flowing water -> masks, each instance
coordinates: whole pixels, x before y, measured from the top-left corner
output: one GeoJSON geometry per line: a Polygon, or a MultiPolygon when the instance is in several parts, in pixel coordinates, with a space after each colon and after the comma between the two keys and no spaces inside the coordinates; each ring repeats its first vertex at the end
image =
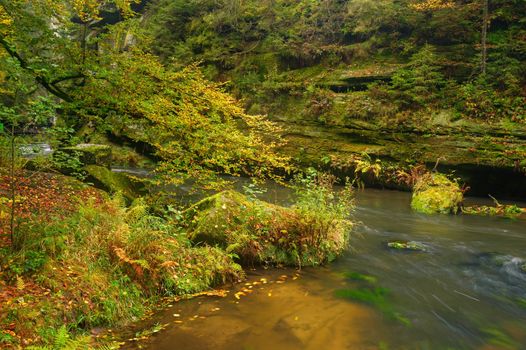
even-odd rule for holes
{"type": "MultiPolygon", "coordinates": [[[[526,271],[521,270],[526,258],[526,222],[498,218],[467,216],[427,216],[412,212],[410,208],[410,194],[390,191],[366,190],[357,193],[354,219],[361,223],[355,227],[351,250],[327,267],[297,271],[289,269],[249,270],[247,281],[230,287],[230,293],[224,298],[203,297],[177,303],[155,316],[150,325],[157,322],[168,326],[145,342],[129,342],[124,348],[171,349],[458,349],[526,349],[526,271]],[[385,243],[395,240],[417,241],[425,248],[425,252],[407,252],[389,249],[385,243]]],[[[286,190],[274,187],[265,195],[270,202],[286,203],[290,196],[286,190]]]]}

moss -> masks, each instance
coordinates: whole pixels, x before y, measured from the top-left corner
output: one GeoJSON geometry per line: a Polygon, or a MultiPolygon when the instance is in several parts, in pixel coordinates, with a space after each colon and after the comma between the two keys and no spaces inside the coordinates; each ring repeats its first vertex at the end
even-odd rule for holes
{"type": "Polygon", "coordinates": [[[377,278],[373,276],[369,275],[362,274],[357,272],[344,272],[344,277],[350,280],[357,281],[362,281],[366,282],[370,284],[376,284],[377,282],[377,278]]]}
{"type": "Polygon", "coordinates": [[[292,208],[287,208],[257,200],[249,198],[235,191],[225,191],[206,198],[189,208],[184,214],[187,224],[187,234],[194,243],[203,243],[220,246],[228,252],[236,254],[244,263],[264,263],[288,265],[318,265],[332,260],[346,248],[349,236],[350,222],[343,220],[336,220],[321,228],[316,218],[316,213],[308,213],[292,208]]]}
{"type": "Polygon", "coordinates": [[[411,207],[416,211],[427,214],[441,213],[442,214],[456,214],[459,210],[461,204],[463,200],[463,194],[457,182],[452,181],[442,174],[436,173],[429,173],[424,175],[419,179],[414,187],[412,196],[411,207]]]}
{"type": "Polygon", "coordinates": [[[110,193],[121,193],[126,199],[131,200],[137,198],[144,193],[144,183],[136,178],[124,173],[116,173],[105,167],[94,165],[89,165],[83,168],[87,172],[88,176],[87,180],[92,182],[97,186],[110,193]]]}
{"type": "Polygon", "coordinates": [[[109,145],[91,144],[81,144],[71,147],[62,148],[61,151],[66,153],[73,154],[78,153],[80,156],[80,160],[83,164],[88,165],[96,165],[109,167],[111,163],[112,157],[112,149],[109,145]]]}
{"type": "Polygon", "coordinates": [[[351,289],[341,289],[335,291],[335,297],[356,301],[370,305],[376,308],[380,311],[387,317],[393,320],[395,320],[407,326],[411,326],[411,321],[396,311],[390,302],[389,297],[390,292],[387,288],[377,287],[372,288],[370,287],[351,289]]]}
{"type": "Polygon", "coordinates": [[[506,218],[515,219],[520,218],[526,211],[526,209],[519,207],[515,205],[502,205],[498,203],[494,206],[486,206],[482,205],[480,206],[476,205],[462,208],[462,213],[470,215],[493,216],[498,216],[506,218]]]}
{"type": "Polygon", "coordinates": [[[387,243],[387,247],[395,250],[408,251],[419,251],[423,252],[427,250],[426,249],[424,245],[420,243],[413,241],[392,241],[394,242],[389,242],[387,243]]]}

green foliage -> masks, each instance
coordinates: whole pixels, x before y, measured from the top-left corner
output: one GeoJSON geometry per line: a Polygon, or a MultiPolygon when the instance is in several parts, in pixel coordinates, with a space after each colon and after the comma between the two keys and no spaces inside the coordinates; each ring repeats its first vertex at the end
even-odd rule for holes
{"type": "MultiPolygon", "coordinates": [[[[496,119],[511,118],[516,121],[524,120],[524,61],[525,57],[524,24],[525,8],[517,2],[499,2],[491,8],[491,20],[498,22],[497,26],[490,26],[487,78],[491,83],[489,95],[496,94],[498,99],[489,96],[481,100],[463,90],[469,90],[469,81],[464,89],[458,86],[472,79],[481,64],[477,53],[480,49],[480,2],[433,2],[406,0],[400,1],[385,0],[379,1],[366,0],[313,2],[304,0],[291,3],[287,1],[270,1],[218,2],[211,0],[173,1],[162,0],[152,4],[149,8],[148,24],[156,40],[153,49],[166,61],[173,60],[181,66],[198,60],[212,74],[208,76],[220,80],[230,79],[229,88],[258,110],[271,111],[281,116],[285,109],[283,98],[278,102],[276,96],[289,95],[289,101],[304,95],[303,105],[292,113],[315,118],[330,124],[345,122],[345,119],[391,118],[406,110],[453,108],[458,104],[459,116],[484,115],[486,120],[497,110],[508,110],[498,114],[496,119]],[[309,90],[313,85],[312,77],[295,75],[302,70],[318,70],[323,84],[333,82],[327,76],[333,70],[340,71],[345,76],[365,60],[373,67],[382,66],[384,61],[402,63],[410,56],[409,64],[395,73],[389,85],[374,84],[366,96],[354,92],[346,93],[345,102],[335,101],[334,93],[321,89],[315,93],[309,90]],[[470,103],[481,103],[480,108],[470,103]]],[[[371,71],[363,75],[370,78],[371,71]]]]}
{"type": "Polygon", "coordinates": [[[33,350],[82,350],[90,348],[90,342],[91,338],[89,336],[85,336],[76,338],[72,338],[67,328],[63,324],[58,330],[50,332],[51,339],[46,346],[30,346],[26,349],[33,350]]]}
{"type": "Polygon", "coordinates": [[[445,87],[446,83],[445,78],[441,72],[441,67],[434,49],[431,45],[424,45],[417,53],[412,56],[408,65],[393,74],[391,84],[389,88],[390,93],[394,95],[394,99],[404,107],[425,107],[437,102],[441,96],[441,90],[445,87]]]}
{"type": "Polygon", "coordinates": [[[465,117],[487,121],[496,121],[504,118],[508,118],[514,121],[521,122],[525,122],[526,118],[526,97],[514,95],[511,96],[500,93],[496,90],[484,79],[480,79],[476,81],[464,84],[460,89],[460,101],[457,108],[465,117]]]}
{"type": "MultiPolygon", "coordinates": [[[[10,308],[0,315],[0,326],[16,322],[16,334],[30,334],[34,336],[34,331],[58,327],[65,324],[73,334],[92,327],[112,325],[140,317],[159,296],[181,295],[198,292],[243,277],[243,272],[225,251],[214,247],[192,247],[185,235],[172,223],[149,214],[147,206],[140,199],[129,208],[122,207],[122,199],[117,198],[100,203],[89,201],[80,207],[77,212],[61,218],[52,218],[47,222],[33,220],[20,225],[20,234],[24,239],[21,249],[17,252],[2,250],[1,265],[9,267],[3,271],[2,278],[16,280],[19,291],[29,287],[48,291],[32,296],[31,302],[15,308],[10,308]],[[40,310],[39,317],[34,316],[34,310],[40,310]]],[[[58,334],[43,334],[43,338],[52,349],[69,349],[77,343],[61,330],[58,334]]]]}
{"type": "Polygon", "coordinates": [[[221,91],[219,85],[206,81],[197,67],[191,66],[179,71],[163,66],[154,56],[137,50],[125,53],[118,53],[108,56],[102,71],[106,79],[89,79],[80,97],[84,113],[97,113],[92,106],[112,111],[104,121],[111,126],[112,132],[152,146],[156,156],[161,159],[157,171],[165,181],[180,182],[187,178],[210,180],[219,172],[236,175],[245,174],[260,176],[270,176],[275,168],[288,170],[287,158],[273,152],[279,141],[276,136],[277,128],[262,117],[246,115],[232,97],[221,91]],[[114,86],[121,86],[116,91],[114,86]]]}
{"type": "MultiPolygon", "coordinates": [[[[305,176],[298,176],[295,181],[296,199],[293,207],[287,208],[260,201],[253,196],[247,197],[233,191],[226,191],[206,198],[188,209],[184,214],[189,237],[196,243],[206,243],[210,245],[219,245],[245,262],[292,265],[300,266],[307,265],[318,265],[333,260],[346,248],[352,223],[348,219],[353,206],[351,187],[338,191],[333,189],[334,179],[333,177],[309,171],[305,176]]],[[[255,190],[251,189],[253,195],[255,190]]]]}
{"type": "Polygon", "coordinates": [[[70,152],[66,152],[59,150],[54,152],[52,158],[53,168],[58,170],[63,173],[74,177],[80,180],[86,179],[86,173],[83,169],[84,164],[81,160],[82,155],[79,151],[70,152]]]}

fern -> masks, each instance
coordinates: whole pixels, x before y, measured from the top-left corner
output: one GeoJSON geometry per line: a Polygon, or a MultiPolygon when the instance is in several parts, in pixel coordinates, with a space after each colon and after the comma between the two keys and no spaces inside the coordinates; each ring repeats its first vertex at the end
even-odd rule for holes
{"type": "Polygon", "coordinates": [[[90,337],[88,336],[83,336],[73,339],[65,326],[59,328],[54,335],[52,342],[51,341],[52,345],[36,346],[31,346],[26,349],[30,350],[85,350],[89,349],[90,337]]]}

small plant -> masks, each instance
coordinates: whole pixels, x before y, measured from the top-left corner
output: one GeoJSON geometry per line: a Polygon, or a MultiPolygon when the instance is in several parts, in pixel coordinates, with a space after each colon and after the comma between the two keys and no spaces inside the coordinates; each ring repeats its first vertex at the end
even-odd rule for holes
{"type": "Polygon", "coordinates": [[[57,330],[50,330],[49,334],[50,338],[48,338],[47,345],[43,346],[30,346],[26,348],[29,350],[85,350],[90,349],[90,342],[91,338],[88,336],[83,336],[76,338],[72,338],[67,328],[64,325],[57,330]]]}
{"type": "Polygon", "coordinates": [[[251,182],[250,184],[242,186],[243,190],[243,191],[247,196],[249,199],[253,200],[257,199],[257,196],[266,193],[267,189],[259,187],[256,182],[251,182]]]}
{"type": "Polygon", "coordinates": [[[85,171],[83,169],[84,164],[82,163],[81,158],[82,154],[78,151],[70,152],[57,151],[53,153],[53,167],[64,173],[74,177],[82,181],[86,179],[87,176],[85,171]]]}

